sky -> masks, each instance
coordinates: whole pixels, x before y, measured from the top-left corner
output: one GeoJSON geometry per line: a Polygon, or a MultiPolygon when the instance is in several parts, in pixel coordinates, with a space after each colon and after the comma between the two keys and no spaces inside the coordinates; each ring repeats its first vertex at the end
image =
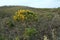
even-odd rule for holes
{"type": "Polygon", "coordinates": [[[10,6],[11,4],[11,6],[15,5],[16,6],[17,5],[22,6],[26,6],[38,8],[55,8],[60,7],[60,0],[0,0],[0,6],[10,6]]]}

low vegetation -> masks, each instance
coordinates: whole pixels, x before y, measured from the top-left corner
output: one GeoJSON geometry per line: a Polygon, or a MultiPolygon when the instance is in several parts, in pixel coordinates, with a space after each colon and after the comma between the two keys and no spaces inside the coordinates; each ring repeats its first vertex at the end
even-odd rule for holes
{"type": "Polygon", "coordinates": [[[4,7],[0,7],[0,40],[46,40],[44,39],[51,40],[60,40],[59,37],[60,39],[60,31],[59,33],[60,27],[60,8],[54,8],[48,9],[50,8],[43,8],[45,9],[41,8],[33,8],[29,7],[15,6],[8,6],[10,7],[5,6],[4,7]]]}

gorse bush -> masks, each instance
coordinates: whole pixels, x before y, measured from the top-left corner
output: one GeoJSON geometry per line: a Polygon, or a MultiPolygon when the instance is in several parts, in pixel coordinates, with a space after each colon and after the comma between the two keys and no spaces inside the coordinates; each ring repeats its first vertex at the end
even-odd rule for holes
{"type": "Polygon", "coordinates": [[[0,34],[0,40],[5,40],[5,37],[0,34]]]}
{"type": "Polygon", "coordinates": [[[15,40],[20,40],[18,36],[17,37],[16,35],[15,40]]]}
{"type": "Polygon", "coordinates": [[[13,17],[14,20],[17,21],[25,21],[23,20],[27,21],[25,20],[30,21],[38,19],[37,18],[37,14],[33,13],[32,11],[26,10],[18,10],[13,17]]]}
{"type": "Polygon", "coordinates": [[[36,30],[35,28],[26,28],[25,31],[24,35],[26,36],[30,36],[35,35],[37,31],[36,30]]]}
{"type": "Polygon", "coordinates": [[[23,33],[24,39],[24,40],[28,40],[32,38],[31,37],[35,36],[35,35],[37,32],[38,31],[34,28],[25,28],[24,35],[23,33]]]}

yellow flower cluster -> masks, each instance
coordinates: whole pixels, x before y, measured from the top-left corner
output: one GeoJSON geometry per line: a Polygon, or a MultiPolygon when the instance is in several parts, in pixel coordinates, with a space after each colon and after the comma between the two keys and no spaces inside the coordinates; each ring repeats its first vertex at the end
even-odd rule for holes
{"type": "Polygon", "coordinates": [[[20,20],[24,21],[25,19],[28,20],[33,19],[34,16],[35,18],[35,14],[32,14],[34,13],[28,10],[18,10],[13,17],[14,19],[15,20],[20,21],[20,20]]]}
{"type": "Polygon", "coordinates": [[[24,14],[23,16],[24,10],[18,10],[13,17],[14,19],[15,20],[19,20],[17,21],[21,20],[24,20],[24,14]]]}

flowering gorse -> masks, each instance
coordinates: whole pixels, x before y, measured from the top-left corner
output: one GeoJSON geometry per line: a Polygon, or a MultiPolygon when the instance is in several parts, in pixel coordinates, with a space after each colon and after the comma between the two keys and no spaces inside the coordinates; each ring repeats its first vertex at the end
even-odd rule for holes
{"type": "Polygon", "coordinates": [[[30,20],[28,21],[32,20],[35,20],[37,16],[36,14],[31,11],[27,10],[18,10],[13,17],[15,21],[19,21],[30,20]]]}

